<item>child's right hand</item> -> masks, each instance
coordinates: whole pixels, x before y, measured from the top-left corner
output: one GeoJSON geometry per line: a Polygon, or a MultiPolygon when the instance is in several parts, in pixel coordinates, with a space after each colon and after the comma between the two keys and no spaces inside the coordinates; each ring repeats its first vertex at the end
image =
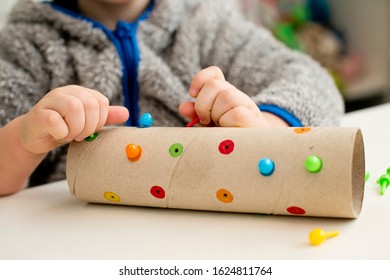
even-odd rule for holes
{"type": "Polygon", "coordinates": [[[109,106],[109,102],[107,98],[97,91],[74,85],[54,89],[43,97],[29,112],[22,116],[21,132],[21,143],[25,150],[33,154],[44,154],[59,146],[72,140],[81,141],[98,130],[105,125],[124,123],[129,118],[129,112],[125,107],[119,106],[109,106]]]}

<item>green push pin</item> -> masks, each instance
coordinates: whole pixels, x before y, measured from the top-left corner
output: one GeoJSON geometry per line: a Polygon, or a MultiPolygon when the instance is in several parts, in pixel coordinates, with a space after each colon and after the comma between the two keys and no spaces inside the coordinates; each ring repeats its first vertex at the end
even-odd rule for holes
{"type": "Polygon", "coordinates": [[[85,138],[85,141],[90,142],[91,142],[97,138],[99,134],[97,133],[99,132],[95,132],[95,133],[85,138]]]}
{"type": "Polygon", "coordinates": [[[308,157],[307,157],[305,162],[305,166],[306,170],[310,172],[311,173],[318,173],[322,168],[322,161],[319,157],[312,155],[308,157]]]}
{"type": "Polygon", "coordinates": [[[370,176],[370,172],[367,171],[365,174],[365,182],[367,182],[370,176]]]}
{"type": "Polygon", "coordinates": [[[380,186],[380,195],[384,195],[385,192],[387,188],[390,184],[390,175],[388,174],[384,174],[386,175],[382,175],[377,181],[377,185],[378,183],[380,186]]]}

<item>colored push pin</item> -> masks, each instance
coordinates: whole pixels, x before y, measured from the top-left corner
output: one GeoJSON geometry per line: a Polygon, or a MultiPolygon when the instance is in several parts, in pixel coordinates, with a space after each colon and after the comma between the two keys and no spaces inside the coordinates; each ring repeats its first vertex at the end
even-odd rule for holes
{"type": "Polygon", "coordinates": [[[317,228],[313,230],[312,230],[309,235],[308,237],[311,244],[316,246],[320,244],[328,238],[334,237],[338,235],[339,235],[339,231],[336,231],[326,232],[322,229],[321,228],[317,228]]]}
{"type": "Polygon", "coordinates": [[[370,172],[367,171],[365,174],[365,182],[367,182],[369,180],[370,176],[370,172]]]}
{"type": "Polygon", "coordinates": [[[153,120],[153,119],[150,113],[144,113],[141,117],[139,121],[139,123],[138,127],[141,128],[147,128],[152,126],[153,120]]]}
{"type": "Polygon", "coordinates": [[[198,116],[195,118],[190,122],[185,126],[187,127],[192,127],[200,121],[200,119],[198,116]]]}
{"type": "Polygon", "coordinates": [[[377,185],[378,183],[380,186],[380,195],[384,195],[385,192],[387,188],[390,184],[390,175],[388,174],[384,174],[386,175],[382,175],[377,181],[377,185]]]}
{"type": "Polygon", "coordinates": [[[311,173],[319,173],[322,168],[322,160],[318,157],[314,155],[310,155],[312,156],[307,157],[305,162],[305,166],[306,170],[310,172],[311,173]]]}
{"type": "Polygon", "coordinates": [[[137,161],[141,156],[142,152],[142,150],[140,146],[133,144],[128,144],[126,147],[126,154],[128,159],[133,162],[137,161]]]}
{"type": "Polygon", "coordinates": [[[264,176],[269,176],[273,174],[275,168],[275,164],[271,159],[267,158],[262,158],[258,164],[258,166],[260,173],[264,176]]]}
{"type": "Polygon", "coordinates": [[[90,142],[94,141],[98,136],[99,135],[98,132],[97,132],[93,133],[93,134],[89,136],[84,139],[85,141],[90,142]]]}

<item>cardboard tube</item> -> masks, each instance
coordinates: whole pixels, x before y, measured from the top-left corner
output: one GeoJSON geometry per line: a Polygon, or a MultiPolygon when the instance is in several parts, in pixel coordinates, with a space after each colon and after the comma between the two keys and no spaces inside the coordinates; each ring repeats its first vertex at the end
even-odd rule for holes
{"type": "Polygon", "coordinates": [[[184,209],[307,216],[355,218],[360,214],[363,199],[365,166],[363,137],[359,128],[148,128],[134,128],[118,127],[102,129],[94,141],[72,142],[69,149],[67,163],[67,178],[70,189],[74,196],[87,202],[184,209]]]}

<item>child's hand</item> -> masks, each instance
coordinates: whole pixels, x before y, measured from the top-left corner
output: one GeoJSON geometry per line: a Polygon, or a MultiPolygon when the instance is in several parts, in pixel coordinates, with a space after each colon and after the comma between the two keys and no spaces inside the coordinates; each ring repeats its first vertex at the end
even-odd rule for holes
{"type": "Polygon", "coordinates": [[[273,125],[288,126],[285,122],[272,114],[262,113],[250,97],[226,81],[222,72],[217,66],[212,66],[198,72],[194,77],[190,86],[190,95],[196,98],[196,102],[185,102],[180,105],[179,110],[182,114],[190,119],[194,119],[197,115],[200,119],[200,123],[205,126],[212,125],[227,127],[265,127],[273,125]]]}
{"type": "Polygon", "coordinates": [[[129,114],[126,108],[119,106],[109,106],[109,100],[99,92],[86,88],[72,85],[59,88],[53,90],[46,95],[33,107],[31,111],[22,116],[21,133],[21,143],[25,150],[33,154],[45,154],[56,147],[73,140],[80,141],[97,131],[104,125],[124,123],[128,118],[129,114]]]}

